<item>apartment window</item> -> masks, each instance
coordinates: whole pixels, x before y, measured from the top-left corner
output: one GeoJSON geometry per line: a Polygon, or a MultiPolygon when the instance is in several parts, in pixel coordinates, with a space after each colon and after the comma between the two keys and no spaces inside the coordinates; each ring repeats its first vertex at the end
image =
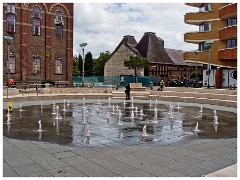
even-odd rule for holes
{"type": "Polygon", "coordinates": [[[9,58],[9,63],[7,63],[7,69],[9,69],[9,72],[12,73],[16,73],[16,59],[15,55],[10,55],[9,58]],[[8,66],[9,64],[9,68],[8,66]]]}
{"type": "Polygon", "coordinates": [[[38,18],[40,18],[40,14],[41,16],[40,12],[40,8],[36,6],[33,8],[33,17],[38,18]]]}
{"type": "Polygon", "coordinates": [[[238,24],[237,23],[237,19],[235,18],[231,18],[227,20],[227,26],[230,26],[238,24]]]}
{"type": "Polygon", "coordinates": [[[38,18],[33,18],[33,35],[40,35],[40,19],[38,18]]]}
{"type": "Polygon", "coordinates": [[[62,74],[62,59],[61,58],[57,58],[56,60],[55,58],[55,74],[62,74]]]}
{"type": "Polygon", "coordinates": [[[15,7],[14,3],[8,3],[7,6],[7,13],[15,13],[15,7]]]}
{"type": "Polygon", "coordinates": [[[56,32],[56,37],[62,37],[63,27],[62,25],[56,25],[56,30],[55,28],[56,32]]]}
{"type": "Polygon", "coordinates": [[[200,51],[204,51],[208,50],[208,45],[204,42],[203,42],[199,44],[199,49],[200,51]]]}
{"type": "Polygon", "coordinates": [[[10,33],[15,33],[15,14],[7,14],[7,32],[10,33]]]}
{"type": "Polygon", "coordinates": [[[56,20],[58,21],[62,21],[63,20],[62,13],[59,9],[57,12],[56,10],[56,20]]]}
{"type": "Polygon", "coordinates": [[[40,72],[40,64],[41,58],[38,56],[33,56],[33,73],[35,74],[39,74],[40,72]]]}
{"type": "Polygon", "coordinates": [[[200,6],[199,11],[199,12],[203,12],[210,11],[212,10],[211,3],[204,3],[200,6]]]}
{"type": "Polygon", "coordinates": [[[227,48],[230,48],[237,47],[237,39],[231,39],[227,40],[227,48]]]}
{"type": "Polygon", "coordinates": [[[210,31],[211,29],[211,22],[206,21],[202,23],[199,27],[199,32],[210,31]]]}

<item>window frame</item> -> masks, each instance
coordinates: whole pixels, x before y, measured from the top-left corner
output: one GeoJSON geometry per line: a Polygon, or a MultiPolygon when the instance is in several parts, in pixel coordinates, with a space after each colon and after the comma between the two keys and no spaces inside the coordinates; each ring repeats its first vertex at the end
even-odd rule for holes
{"type": "Polygon", "coordinates": [[[203,3],[199,8],[199,12],[205,12],[212,11],[212,4],[210,3],[203,3]]]}
{"type": "Polygon", "coordinates": [[[211,21],[205,21],[199,25],[199,32],[202,32],[211,31],[211,21]]]}
{"type": "Polygon", "coordinates": [[[7,13],[7,22],[6,24],[7,28],[7,32],[9,33],[13,33],[11,34],[15,33],[16,22],[16,18],[15,14],[9,13],[7,13]],[[10,29],[10,27],[12,27],[13,25],[13,28],[10,29]]]}
{"type": "Polygon", "coordinates": [[[227,19],[227,26],[232,26],[237,25],[237,18],[231,18],[227,19]]]}
{"type": "Polygon", "coordinates": [[[8,69],[10,74],[15,74],[16,72],[16,55],[14,54],[10,54],[9,56],[9,64],[8,62],[7,60],[7,72],[8,74],[8,69]],[[8,68],[8,63],[9,65],[9,66],[8,68]]]}
{"type": "Polygon", "coordinates": [[[237,46],[237,39],[228,39],[226,43],[226,47],[229,48],[236,48],[237,46]]]}
{"type": "Polygon", "coordinates": [[[41,16],[41,10],[38,6],[34,6],[33,11],[33,17],[36,18],[40,18],[41,16]],[[35,11],[38,10],[40,11],[35,11]]]}
{"type": "Polygon", "coordinates": [[[33,21],[32,20],[33,26],[33,35],[36,36],[40,36],[41,34],[41,20],[38,18],[34,18],[32,19],[33,21]]]}
{"type": "Polygon", "coordinates": [[[41,72],[41,57],[39,56],[33,56],[33,61],[32,66],[33,74],[40,74],[41,72]]]}
{"type": "Polygon", "coordinates": [[[7,13],[14,13],[15,15],[15,12],[16,8],[14,3],[7,3],[7,13]]]}
{"type": "Polygon", "coordinates": [[[59,58],[59,57],[55,59],[55,74],[58,75],[62,75],[63,73],[63,63],[62,58],[59,58]]]}
{"type": "Polygon", "coordinates": [[[63,13],[59,10],[56,11],[56,16],[55,17],[57,21],[63,21],[63,13]]]}
{"type": "Polygon", "coordinates": [[[59,37],[59,38],[63,37],[63,26],[59,24],[56,24],[55,27],[55,37],[59,37]],[[61,28],[58,28],[59,27],[61,28]]]}

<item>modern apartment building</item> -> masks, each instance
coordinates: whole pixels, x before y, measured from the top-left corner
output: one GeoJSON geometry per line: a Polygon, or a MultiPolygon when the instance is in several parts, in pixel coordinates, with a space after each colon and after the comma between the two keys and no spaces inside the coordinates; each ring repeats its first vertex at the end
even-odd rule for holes
{"type": "Polygon", "coordinates": [[[8,80],[8,69],[12,79],[17,82],[34,82],[49,79],[56,81],[72,81],[73,42],[73,3],[3,3],[3,35],[5,38],[3,38],[3,81],[5,85],[8,80]],[[13,37],[13,39],[9,41],[5,39],[7,35],[13,37]],[[9,60],[8,57],[8,44],[9,46],[9,60]]]}
{"type": "Polygon", "coordinates": [[[199,31],[195,32],[188,32],[184,34],[184,40],[185,42],[198,44],[198,48],[197,51],[187,52],[184,53],[184,60],[190,62],[195,62],[197,57],[197,61],[204,64],[203,77],[203,86],[209,86],[226,87],[234,86],[237,87],[237,3],[186,3],[186,5],[196,7],[196,12],[192,12],[186,13],[184,19],[186,24],[197,26],[199,27],[199,31]]]}

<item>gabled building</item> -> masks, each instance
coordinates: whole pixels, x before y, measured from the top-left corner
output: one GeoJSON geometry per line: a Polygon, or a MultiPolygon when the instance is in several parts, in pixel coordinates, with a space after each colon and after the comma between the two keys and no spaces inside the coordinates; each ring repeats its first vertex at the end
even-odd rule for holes
{"type": "Polygon", "coordinates": [[[34,82],[49,79],[56,81],[72,81],[73,43],[73,3],[3,3],[3,35],[13,37],[9,45],[10,49],[9,63],[7,58],[8,46],[7,40],[3,39],[3,80],[5,84],[8,80],[8,68],[10,72],[10,77],[14,79],[17,82],[34,82]]]}
{"type": "MultiPolygon", "coordinates": [[[[186,5],[196,7],[196,12],[192,12],[186,13],[184,18],[186,23],[190,25],[198,26],[199,30],[195,32],[189,32],[185,33],[184,37],[184,41],[189,43],[193,43],[198,45],[198,50],[197,54],[198,58],[198,61],[204,64],[203,77],[204,82],[204,86],[213,86],[222,87],[237,86],[237,3],[186,3],[186,5]]],[[[184,61],[191,62],[195,61],[195,52],[184,52],[184,61]]]]}
{"type": "Polygon", "coordinates": [[[138,43],[133,36],[128,35],[123,37],[122,41],[119,44],[115,50],[112,54],[110,58],[106,63],[104,69],[104,76],[108,76],[110,77],[127,75],[125,76],[134,75],[134,71],[130,70],[126,67],[124,67],[124,61],[129,58],[133,55],[137,55],[147,59],[150,63],[149,69],[142,69],[139,73],[138,71],[138,76],[143,76],[158,77],[166,81],[170,79],[178,79],[182,81],[185,79],[190,79],[190,75],[193,73],[196,73],[196,66],[197,68],[197,73],[201,74],[202,68],[201,64],[191,63],[187,63],[183,61],[183,51],[179,50],[169,49],[164,48],[164,40],[156,36],[156,34],[152,32],[146,32],[138,43]]]}

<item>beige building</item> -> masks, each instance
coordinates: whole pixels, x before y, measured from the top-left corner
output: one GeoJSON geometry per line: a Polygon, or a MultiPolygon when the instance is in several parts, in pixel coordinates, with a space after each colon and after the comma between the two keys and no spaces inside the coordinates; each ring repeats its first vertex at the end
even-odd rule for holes
{"type": "MultiPolygon", "coordinates": [[[[186,3],[186,5],[196,7],[196,12],[190,12],[185,15],[185,23],[199,27],[199,31],[195,32],[189,32],[185,33],[184,37],[184,41],[189,43],[193,43],[198,45],[198,51],[197,53],[198,61],[205,64],[203,72],[203,78],[205,86],[213,86],[222,87],[237,86],[237,19],[237,3],[232,4],[228,3],[186,3]]],[[[184,60],[188,62],[193,62],[196,60],[196,56],[195,52],[184,52],[184,60]]]]}

